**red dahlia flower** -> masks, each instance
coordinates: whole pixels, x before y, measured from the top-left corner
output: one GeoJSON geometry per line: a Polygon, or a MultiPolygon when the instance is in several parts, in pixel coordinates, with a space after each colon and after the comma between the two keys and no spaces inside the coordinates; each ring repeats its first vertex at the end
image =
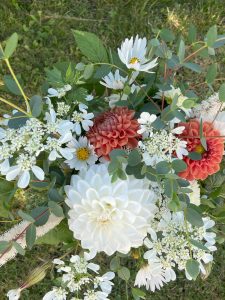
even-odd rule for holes
{"type": "Polygon", "coordinates": [[[107,159],[109,159],[109,153],[114,149],[122,148],[124,146],[131,148],[137,147],[139,134],[137,132],[139,125],[136,119],[133,118],[135,113],[133,110],[130,110],[126,107],[115,107],[109,111],[102,113],[93,120],[94,122],[93,127],[91,127],[87,134],[87,136],[91,144],[93,145],[98,156],[102,156],[107,159]]]}
{"type": "Polygon", "coordinates": [[[208,122],[203,122],[203,136],[205,137],[207,146],[207,150],[205,150],[201,143],[199,136],[200,136],[200,122],[196,120],[192,120],[186,123],[180,123],[179,126],[184,126],[185,128],[183,132],[178,136],[183,140],[187,141],[187,150],[190,152],[196,152],[201,154],[202,158],[199,160],[193,160],[187,157],[183,159],[187,165],[187,169],[179,174],[182,177],[188,180],[200,179],[203,180],[212,174],[216,173],[220,168],[220,163],[222,159],[224,151],[224,138],[220,137],[220,132],[214,128],[212,123],[208,122]]]}

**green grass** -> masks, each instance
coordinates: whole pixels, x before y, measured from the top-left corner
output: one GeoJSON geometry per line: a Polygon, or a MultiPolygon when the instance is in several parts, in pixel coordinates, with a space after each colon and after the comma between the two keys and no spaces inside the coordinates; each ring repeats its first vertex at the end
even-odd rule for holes
{"type": "MultiPolygon", "coordinates": [[[[125,37],[139,33],[143,36],[151,37],[154,29],[167,26],[179,33],[184,34],[188,24],[193,23],[199,28],[199,33],[204,34],[211,25],[217,24],[220,34],[224,30],[225,14],[224,0],[182,0],[178,1],[172,0],[123,0],[25,0],[21,1],[13,0],[0,0],[0,18],[1,22],[0,39],[2,41],[15,31],[20,35],[19,47],[12,60],[12,64],[17,74],[21,74],[28,95],[39,90],[43,81],[44,68],[52,66],[55,62],[69,60],[78,60],[80,55],[71,32],[72,29],[91,31],[99,35],[107,45],[115,48],[120,45],[121,40],[125,37]]],[[[225,277],[224,250],[221,246],[217,253],[213,270],[208,279],[204,281],[200,279],[196,282],[188,282],[182,275],[178,274],[178,281],[167,285],[161,291],[154,294],[150,293],[147,299],[225,299],[225,289],[224,284],[225,277]]],[[[40,259],[46,259],[56,256],[58,252],[62,254],[62,249],[48,246],[39,246],[28,252],[26,257],[18,256],[16,260],[10,262],[0,270],[0,300],[6,299],[4,295],[11,288],[17,287],[30,270],[38,264],[40,259]]],[[[47,278],[38,285],[24,292],[22,299],[38,300],[51,287],[51,273],[47,278]]],[[[220,55],[221,71],[225,61],[225,54],[220,55]]],[[[0,64],[0,74],[6,72],[5,66],[0,64]]],[[[118,295],[117,299],[125,299],[125,295],[118,295]]],[[[196,79],[201,81],[201,77],[196,79]]]]}

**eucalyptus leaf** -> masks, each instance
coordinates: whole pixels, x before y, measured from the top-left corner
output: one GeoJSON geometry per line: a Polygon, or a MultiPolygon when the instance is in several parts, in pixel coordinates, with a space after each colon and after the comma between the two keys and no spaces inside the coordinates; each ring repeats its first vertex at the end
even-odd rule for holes
{"type": "Polygon", "coordinates": [[[225,102],[225,83],[224,83],[220,86],[219,91],[219,99],[221,102],[225,102]]]}
{"type": "Polygon", "coordinates": [[[7,39],[6,44],[4,51],[4,58],[8,58],[7,59],[12,56],[12,55],[16,49],[18,42],[18,34],[16,33],[14,33],[7,39]]]}
{"type": "Polygon", "coordinates": [[[119,278],[120,278],[125,281],[127,282],[129,280],[130,276],[130,272],[128,268],[124,267],[123,267],[118,270],[118,274],[119,278]]]}
{"type": "Polygon", "coordinates": [[[197,277],[200,272],[199,262],[195,260],[191,259],[189,259],[186,263],[186,270],[188,273],[192,278],[192,279],[196,280],[197,277]]]}
{"type": "Polygon", "coordinates": [[[26,243],[28,248],[31,249],[32,249],[33,246],[35,242],[36,238],[36,228],[34,224],[31,224],[26,231],[26,243]]]}
{"type": "Polygon", "coordinates": [[[197,211],[192,208],[188,207],[186,211],[186,217],[188,222],[194,226],[198,227],[202,227],[204,225],[201,215],[197,211]]]}

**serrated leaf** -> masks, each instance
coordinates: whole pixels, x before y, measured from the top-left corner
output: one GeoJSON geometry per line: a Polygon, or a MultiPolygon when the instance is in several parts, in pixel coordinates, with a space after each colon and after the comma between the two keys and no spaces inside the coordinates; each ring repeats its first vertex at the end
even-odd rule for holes
{"type": "Polygon", "coordinates": [[[194,226],[198,227],[202,227],[204,225],[201,215],[195,210],[189,207],[186,210],[186,217],[188,222],[194,226]]]}
{"type": "Polygon", "coordinates": [[[26,243],[28,248],[31,249],[33,246],[35,242],[36,238],[36,228],[34,224],[31,224],[26,231],[26,243]]]}
{"type": "Polygon", "coordinates": [[[217,27],[216,25],[212,25],[214,26],[210,27],[206,35],[206,42],[208,47],[212,47],[214,44],[217,38],[217,27]]]}
{"type": "Polygon", "coordinates": [[[18,34],[16,33],[14,33],[7,39],[6,44],[4,51],[4,58],[8,58],[13,54],[16,49],[18,42],[18,34]]]}
{"type": "Polygon", "coordinates": [[[217,63],[213,63],[215,64],[210,65],[207,71],[206,78],[206,82],[209,84],[213,83],[213,82],[215,79],[217,75],[217,63]]]}
{"type": "Polygon", "coordinates": [[[41,114],[43,107],[43,102],[41,97],[37,95],[35,95],[31,97],[30,102],[31,111],[33,116],[35,117],[39,117],[41,114]]]}
{"type": "Polygon", "coordinates": [[[224,83],[220,86],[219,91],[219,99],[221,102],[225,102],[225,83],[224,83]]]}
{"type": "Polygon", "coordinates": [[[106,49],[103,44],[102,42],[95,34],[88,32],[76,30],[73,30],[73,33],[78,46],[82,53],[92,62],[98,63],[99,62],[108,62],[108,57],[106,49]]]}
{"type": "Polygon", "coordinates": [[[62,207],[60,205],[53,201],[49,201],[48,204],[49,207],[51,212],[56,216],[59,217],[63,217],[64,215],[62,207]]]}
{"type": "Polygon", "coordinates": [[[17,213],[22,219],[32,223],[33,222],[35,222],[34,218],[21,210],[20,209],[17,213]]]}
{"type": "Polygon", "coordinates": [[[189,259],[186,263],[186,270],[188,273],[192,278],[193,279],[195,280],[197,277],[200,271],[199,264],[199,262],[195,260],[191,259],[189,259]]]}
{"type": "Polygon", "coordinates": [[[13,246],[19,254],[24,256],[25,255],[25,251],[20,244],[15,241],[13,241],[12,244],[13,246]]]}
{"type": "Polygon", "coordinates": [[[127,282],[129,280],[130,276],[130,272],[128,268],[124,267],[123,267],[118,270],[118,274],[119,278],[120,278],[125,281],[127,282]]]}

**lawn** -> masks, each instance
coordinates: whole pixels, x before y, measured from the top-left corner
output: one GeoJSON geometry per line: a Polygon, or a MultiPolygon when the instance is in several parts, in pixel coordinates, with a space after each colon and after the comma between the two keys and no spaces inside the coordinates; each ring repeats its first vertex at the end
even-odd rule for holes
{"type": "MultiPolygon", "coordinates": [[[[75,61],[80,59],[80,54],[74,40],[71,30],[76,29],[90,31],[98,34],[107,45],[115,48],[120,45],[121,40],[128,36],[139,34],[143,36],[151,37],[154,31],[163,27],[168,27],[178,33],[185,35],[188,25],[192,23],[197,26],[199,34],[204,34],[211,25],[217,24],[219,33],[225,32],[225,9],[224,0],[160,0],[52,0],[0,0],[0,17],[1,21],[0,42],[16,31],[20,37],[18,50],[12,60],[12,64],[17,74],[21,75],[27,94],[31,91],[35,94],[39,91],[44,80],[45,68],[50,67],[56,62],[71,60],[75,61]]],[[[180,275],[175,283],[169,284],[159,292],[149,294],[148,299],[225,299],[225,288],[224,284],[225,276],[225,249],[221,245],[218,250],[212,272],[206,281],[199,279],[195,282],[189,282],[180,275]]],[[[63,253],[62,247],[38,246],[28,253],[26,257],[18,256],[16,260],[10,262],[0,269],[0,300],[6,299],[4,295],[10,289],[16,287],[30,270],[37,265],[40,260],[50,258],[63,253]]],[[[39,300],[44,293],[50,289],[51,283],[51,273],[47,278],[38,285],[24,292],[22,299],[39,300]]],[[[30,195],[25,193],[25,198],[17,194],[17,203],[23,207],[29,207],[31,199],[30,195]]],[[[223,73],[225,62],[225,50],[219,56],[220,70],[223,73]]],[[[0,75],[6,71],[0,62],[0,75]]],[[[124,295],[117,295],[114,299],[125,299],[124,295]]],[[[0,113],[6,109],[0,103],[0,113]]],[[[1,225],[1,232],[6,228],[1,225]]],[[[196,79],[201,83],[201,78],[196,79]]]]}

